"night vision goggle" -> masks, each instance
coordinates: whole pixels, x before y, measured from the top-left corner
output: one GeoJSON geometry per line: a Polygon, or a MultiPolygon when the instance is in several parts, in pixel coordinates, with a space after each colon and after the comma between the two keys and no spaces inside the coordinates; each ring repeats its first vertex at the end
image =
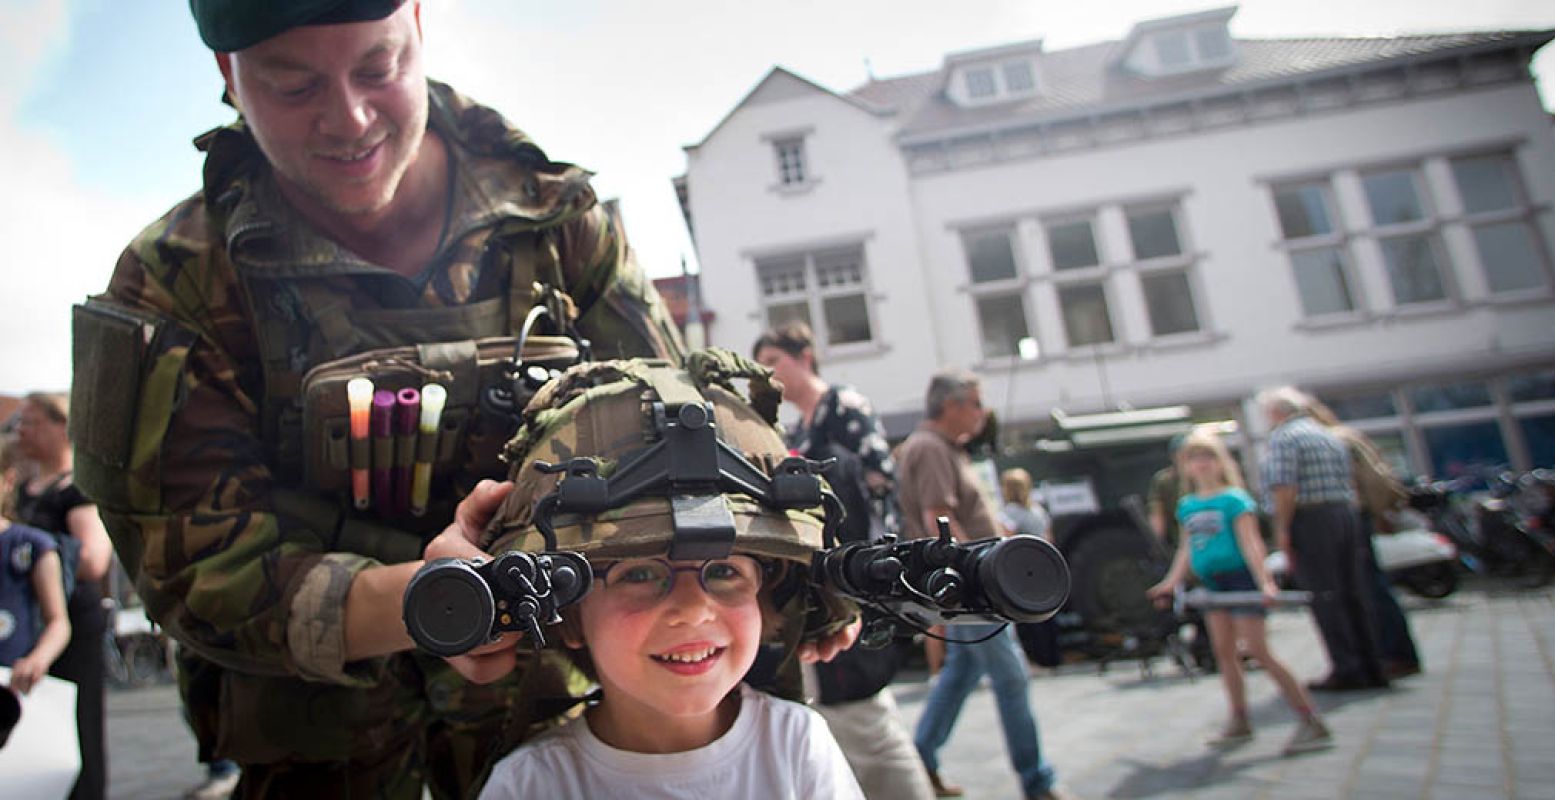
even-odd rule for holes
{"type": "Polygon", "coordinates": [[[819,462],[792,455],[781,460],[769,476],[717,437],[712,404],[683,404],[671,410],[657,402],[650,407],[656,441],[626,458],[608,479],[600,475],[595,460],[578,457],[556,465],[538,460],[531,465],[542,473],[563,475],[554,490],[536,503],[531,521],[544,540],[544,552],[508,551],[490,560],[436,559],[425,564],[412,579],[405,593],[403,616],[410,635],[423,650],[445,657],[462,654],[509,631],[523,632],[536,649],[545,643],[542,627],[560,622],[559,609],[581,600],[593,586],[593,571],[583,554],[558,549],[555,527],[558,516],[598,514],[645,496],[666,498],[670,501],[673,532],[667,557],[672,561],[703,561],[727,558],[733,552],[737,528],[725,494],[741,493],[774,510],[823,510],[823,549],[814,554],[808,573],[810,590],[829,590],[856,600],[866,611],[865,642],[881,646],[904,627],[916,631],[952,619],[987,621],[1039,621],[1053,616],[1068,598],[1068,568],[1055,548],[1035,536],[1015,536],[968,543],[953,542],[943,521],[938,539],[836,543],[836,532],[845,514],[841,502],[819,479],[834,460],[819,462]]]}

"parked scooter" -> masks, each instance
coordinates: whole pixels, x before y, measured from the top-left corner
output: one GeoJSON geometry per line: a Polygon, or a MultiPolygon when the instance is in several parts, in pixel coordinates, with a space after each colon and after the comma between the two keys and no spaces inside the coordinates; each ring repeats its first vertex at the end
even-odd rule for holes
{"type": "Polygon", "coordinates": [[[1534,570],[1534,586],[1544,586],[1555,578],[1555,469],[1536,469],[1516,479],[1516,490],[1507,498],[1507,502],[1518,516],[1521,524],[1519,529],[1536,551],[1536,566],[1534,570]]]}
{"type": "Polygon", "coordinates": [[[1461,561],[1477,574],[1508,576],[1532,574],[1540,585],[1555,577],[1555,545],[1549,532],[1550,471],[1537,470],[1519,478],[1510,472],[1483,471],[1450,481],[1420,485],[1410,489],[1409,506],[1427,516],[1434,529],[1449,536],[1459,548],[1461,561]]]}
{"type": "MultiPolygon", "coordinates": [[[[1392,582],[1418,596],[1430,599],[1441,599],[1451,594],[1457,589],[1459,581],[1456,565],[1459,556],[1457,548],[1452,540],[1441,534],[1419,528],[1372,536],[1379,567],[1392,582]]],[[[1288,560],[1285,553],[1277,551],[1269,554],[1265,563],[1270,572],[1278,578],[1288,571],[1288,560]]]]}

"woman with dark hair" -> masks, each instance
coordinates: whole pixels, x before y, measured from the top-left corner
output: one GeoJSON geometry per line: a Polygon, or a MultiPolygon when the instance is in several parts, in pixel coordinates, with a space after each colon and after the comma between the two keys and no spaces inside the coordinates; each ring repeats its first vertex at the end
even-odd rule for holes
{"type": "MultiPolygon", "coordinates": [[[[783,386],[783,399],[798,408],[801,417],[785,437],[791,450],[812,459],[837,459],[827,476],[847,511],[840,537],[845,540],[870,540],[895,527],[894,466],[883,428],[864,396],[849,386],[829,384],[819,376],[813,337],[805,322],[791,322],[762,334],[753,347],[753,358],[771,370],[783,386]]],[[[831,661],[806,670],[806,693],[817,698],[816,708],[828,722],[867,798],[931,798],[935,793],[898,713],[888,685],[896,670],[896,651],[852,648],[831,661]]]]}
{"type": "Polygon", "coordinates": [[[63,395],[39,392],[26,395],[20,410],[16,442],[21,455],[30,463],[31,471],[17,481],[15,500],[16,520],[55,536],[66,570],[74,563],[73,590],[66,601],[72,636],[68,645],[49,671],[51,675],[77,684],[77,725],[82,768],[70,798],[103,798],[106,792],[107,760],[104,736],[104,668],[102,643],[108,619],[103,606],[102,583],[112,563],[112,546],[95,505],[72,483],[72,450],[67,431],[68,405],[63,395]]]}

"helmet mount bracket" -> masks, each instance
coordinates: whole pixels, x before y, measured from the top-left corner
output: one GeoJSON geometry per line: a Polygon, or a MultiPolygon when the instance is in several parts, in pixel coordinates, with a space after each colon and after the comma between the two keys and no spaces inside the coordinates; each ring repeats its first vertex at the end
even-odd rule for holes
{"type": "Polygon", "coordinates": [[[737,528],[725,492],[744,494],[772,509],[803,509],[824,506],[826,522],[824,536],[829,542],[843,513],[841,502],[823,487],[818,476],[829,464],[792,456],[781,461],[771,478],[719,438],[712,403],[685,403],[671,408],[658,401],[650,406],[655,435],[653,444],[624,458],[610,478],[600,477],[596,460],[579,457],[557,464],[536,460],[532,467],[545,474],[564,474],[554,491],[537,501],[532,518],[549,551],[558,548],[553,519],[554,514],[596,514],[643,496],[661,496],[670,500],[673,528],[669,559],[697,561],[727,557],[733,549],[737,528]]]}

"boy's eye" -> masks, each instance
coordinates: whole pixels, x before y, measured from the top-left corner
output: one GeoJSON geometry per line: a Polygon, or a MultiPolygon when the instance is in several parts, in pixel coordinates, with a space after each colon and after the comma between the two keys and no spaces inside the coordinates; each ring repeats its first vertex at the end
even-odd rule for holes
{"type": "Polygon", "coordinates": [[[619,566],[613,574],[614,582],[625,584],[646,584],[663,581],[665,577],[663,570],[656,565],[649,563],[627,564],[619,566]]]}
{"type": "Polygon", "coordinates": [[[741,580],[744,576],[739,568],[733,563],[726,561],[717,561],[708,563],[704,570],[704,578],[710,582],[729,582],[741,580]]]}

